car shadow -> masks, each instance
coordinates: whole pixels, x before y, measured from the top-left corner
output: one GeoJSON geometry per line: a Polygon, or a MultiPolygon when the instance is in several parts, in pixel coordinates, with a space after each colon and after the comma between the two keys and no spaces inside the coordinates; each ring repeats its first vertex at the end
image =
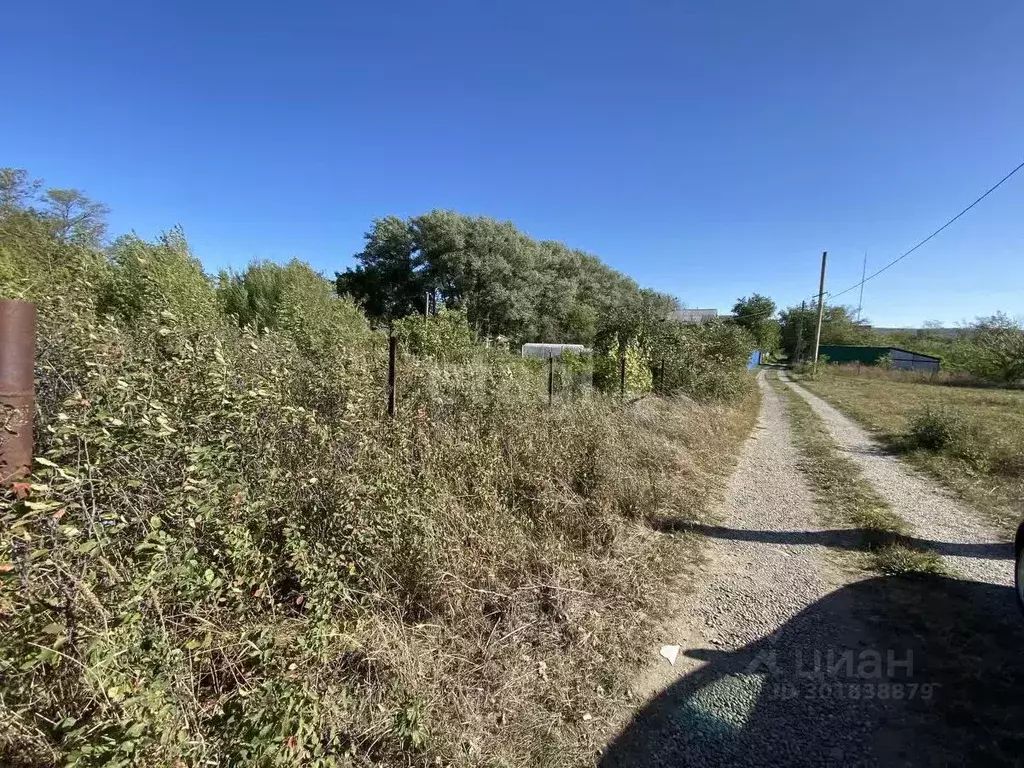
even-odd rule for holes
{"type": "MultiPolygon", "coordinates": [[[[668,533],[693,533],[726,540],[825,547],[846,550],[864,550],[867,543],[877,536],[878,532],[856,528],[813,531],[784,531],[739,529],[703,524],[679,518],[666,517],[649,520],[650,526],[656,530],[668,533]]],[[[886,533],[885,538],[887,543],[901,544],[913,549],[929,549],[944,556],[1013,560],[1014,556],[1013,541],[990,543],[983,542],[967,543],[938,541],[903,535],[886,533]]]]}
{"type": "Polygon", "coordinates": [[[788,620],[776,632],[734,650],[689,649],[683,653],[704,663],[649,700],[608,746],[600,761],[602,768],[663,768],[670,766],[841,765],[1020,765],[1024,760],[1024,620],[1017,610],[1011,588],[934,575],[871,578],[839,588],[788,620]]]}

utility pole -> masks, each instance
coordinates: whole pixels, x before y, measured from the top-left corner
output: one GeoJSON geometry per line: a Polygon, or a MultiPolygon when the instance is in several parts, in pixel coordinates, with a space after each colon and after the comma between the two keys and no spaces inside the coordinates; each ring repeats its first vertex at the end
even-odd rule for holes
{"type": "Polygon", "coordinates": [[[860,284],[859,298],[857,314],[857,322],[861,322],[861,316],[863,300],[863,294],[866,271],[866,251],[864,254],[862,269],[862,280],[860,284]]]}
{"type": "Polygon", "coordinates": [[[816,375],[819,352],[820,340],[824,307],[823,302],[827,256],[827,250],[822,255],[822,259],[819,286],[818,304],[817,325],[815,336],[815,344],[813,352],[813,356],[812,375],[816,375]]]}
{"type": "Polygon", "coordinates": [[[801,362],[803,350],[803,334],[806,317],[806,301],[801,301],[801,310],[799,318],[799,323],[797,327],[797,339],[795,351],[796,361],[797,363],[801,362]]]}

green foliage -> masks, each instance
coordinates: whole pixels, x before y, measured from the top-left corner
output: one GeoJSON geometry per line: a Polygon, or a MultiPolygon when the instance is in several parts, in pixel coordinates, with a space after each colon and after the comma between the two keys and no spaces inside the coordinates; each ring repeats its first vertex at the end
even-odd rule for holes
{"type": "Polygon", "coordinates": [[[512,223],[462,215],[449,211],[435,211],[404,221],[393,216],[378,220],[366,237],[366,248],[356,256],[358,265],[337,276],[338,293],[351,296],[374,319],[388,321],[422,312],[427,291],[448,308],[462,310],[479,337],[509,337],[513,340],[594,344],[606,352],[619,342],[643,337],[677,305],[673,298],[647,290],[642,291],[633,280],[607,267],[599,259],[555,242],[537,242],[518,231],[512,223]]]}
{"type": "Polygon", "coordinates": [[[941,452],[964,460],[981,468],[986,467],[988,457],[981,429],[964,411],[952,406],[939,406],[927,405],[910,415],[908,422],[907,437],[911,445],[931,452],[941,452]]]}
{"type": "Polygon", "coordinates": [[[1024,328],[1004,314],[999,313],[990,317],[977,319],[963,343],[971,347],[962,364],[968,372],[982,379],[995,382],[1011,384],[1024,381],[1024,328]]]}
{"type": "Polygon", "coordinates": [[[652,355],[653,366],[659,371],[664,360],[664,381],[658,381],[658,390],[667,393],[680,392],[700,400],[731,400],[743,394],[749,383],[745,372],[755,342],[745,329],[733,323],[717,321],[700,324],[664,323],[657,338],[652,355]]]}
{"type": "Polygon", "coordinates": [[[653,382],[650,350],[637,339],[632,339],[624,345],[616,344],[610,349],[594,358],[594,385],[606,392],[615,393],[620,392],[622,381],[622,358],[625,357],[625,393],[646,393],[651,391],[653,382]]]}
{"type": "Polygon", "coordinates": [[[732,311],[735,323],[746,329],[754,338],[756,347],[768,356],[778,351],[781,343],[781,329],[779,321],[774,317],[776,310],[776,303],[767,297],[756,293],[749,297],[742,297],[734,304],[732,311]]]}
{"type": "Polygon", "coordinates": [[[113,314],[129,325],[141,321],[147,313],[165,311],[197,328],[209,328],[219,323],[221,317],[214,288],[206,276],[198,259],[192,255],[182,230],[176,227],[150,243],[132,234],[116,239],[110,250],[111,271],[99,298],[99,312],[113,314]]]}
{"type": "Polygon", "coordinates": [[[366,343],[370,340],[371,332],[365,317],[349,298],[336,296],[332,283],[303,262],[295,259],[284,265],[268,262],[252,263],[241,275],[221,274],[217,294],[224,311],[243,327],[250,326],[258,330],[275,329],[287,331],[302,351],[311,356],[328,355],[332,350],[366,343]]]}
{"type": "MultiPolygon", "coordinates": [[[[817,321],[817,307],[792,307],[780,313],[780,328],[781,348],[792,361],[812,357],[817,321]]],[[[820,341],[821,345],[847,345],[870,344],[876,338],[868,326],[854,319],[851,309],[847,307],[826,305],[823,313],[821,337],[820,341]]]]}
{"type": "Polygon", "coordinates": [[[44,217],[49,223],[53,237],[61,242],[94,248],[99,247],[103,242],[106,231],[106,217],[110,210],[104,205],[91,200],[82,191],[75,189],[48,189],[44,196],[44,217]]]}
{"type": "Polygon", "coordinates": [[[394,325],[395,334],[402,340],[408,350],[416,355],[446,362],[467,362],[473,355],[475,344],[475,335],[468,322],[464,311],[442,309],[439,313],[426,318],[413,316],[396,321],[394,325]]]}

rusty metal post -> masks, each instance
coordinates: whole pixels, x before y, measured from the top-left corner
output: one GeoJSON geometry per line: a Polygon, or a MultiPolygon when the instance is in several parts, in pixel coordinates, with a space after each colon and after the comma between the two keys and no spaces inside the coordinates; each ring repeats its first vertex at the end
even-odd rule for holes
{"type": "Polygon", "coordinates": [[[394,418],[396,411],[396,367],[397,337],[391,335],[389,339],[388,373],[387,394],[388,402],[387,407],[389,416],[394,418]]]}
{"type": "Polygon", "coordinates": [[[0,300],[0,483],[5,485],[28,475],[31,470],[33,451],[34,391],[34,372],[36,321],[36,310],[33,303],[16,300],[0,300]]]}

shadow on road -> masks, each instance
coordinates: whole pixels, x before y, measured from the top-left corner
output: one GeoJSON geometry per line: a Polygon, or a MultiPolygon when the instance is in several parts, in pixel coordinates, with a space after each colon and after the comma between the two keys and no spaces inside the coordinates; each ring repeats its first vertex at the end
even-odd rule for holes
{"type": "MultiPolygon", "coordinates": [[[[803,545],[814,545],[847,550],[864,550],[866,545],[877,532],[861,529],[839,529],[819,531],[780,531],[737,529],[701,524],[678,518],[655,519],[650,524],[654,529],[664,532],[690,532],[721,539],[778,544],[803,545]]],[[[887,541],[916,549],[930,549],[943,556],[953,556],[1012,560],[1014,556],[1013,543],[967,543],[945,542],[895,534],[886,534],[887,541]]]]}
{"type": "Polygon", "coordinates": [[[936,576],[872,578],[843,587],[802,611],[771,635],[734,651],[704,650],[687,652],[706,663],[649,701],[607,748],[600,766],[640,768],[699,765],[851,765],[876,762],[882,765],[1018,765],[1024,757],[1024,619],[1017,613],[1012,589],[936,576]]]}

